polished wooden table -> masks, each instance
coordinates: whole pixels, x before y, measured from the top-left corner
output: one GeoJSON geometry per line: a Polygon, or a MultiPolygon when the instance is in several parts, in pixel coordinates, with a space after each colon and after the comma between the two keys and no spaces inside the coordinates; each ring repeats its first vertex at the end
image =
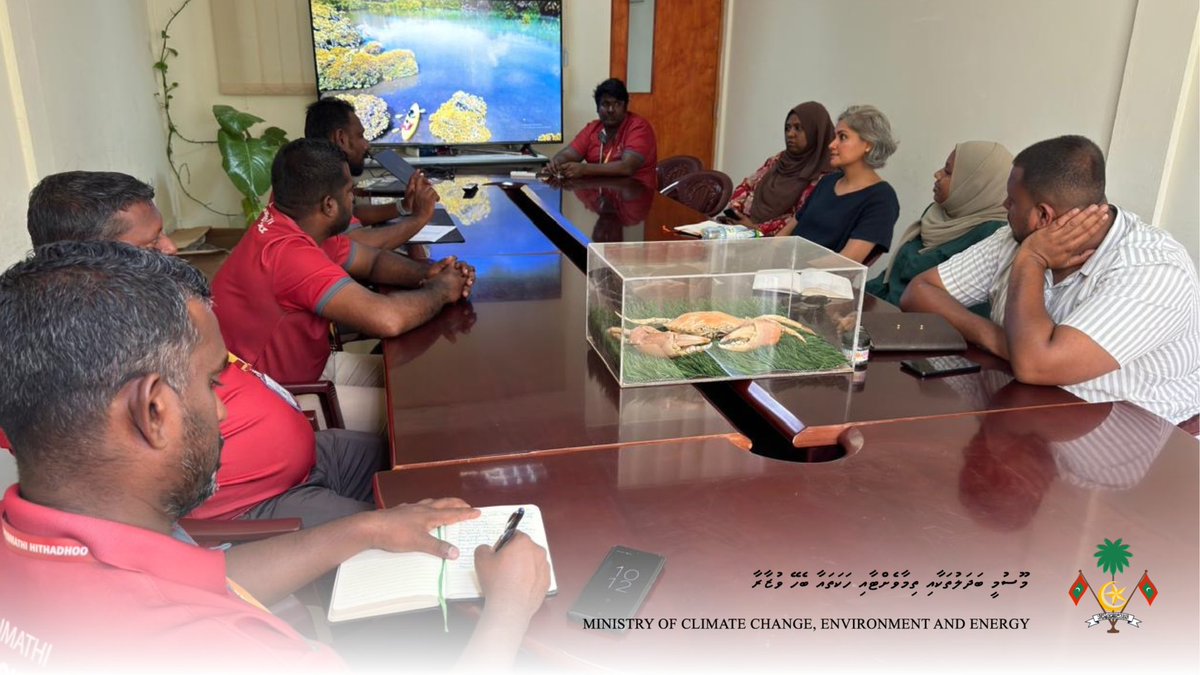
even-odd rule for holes
{"type": "Polygon", "coordinates": [[[684,385],[622,391],[585,341],[585,277],[504,194],[502,186],[484,184],[475,199],[488,199],[488,215],[462,227],[467,244],[433,246],[433,258],[456,254],[476,266],[478,278],[471,302],[449,307],[427,325],[384,343],[391,448],[394,467],[478,460],[489,457],[681,438],[728,438],[745,448],[751,444],[695,387],[684,385]],[[500,254],[467,254],[476,245],[478,251],[498,250],[500,254]]]}
{"type": "MultiPolygon", "coordinates": [[[[557,670],[749,672],[759,669],[823,672],[1088,672],[1115,667],[1133,672],[1195,672],[1197,665],[1195,603],[1200,593],[1200,455],[1195,438],[1129,404],[1091,404],[876,424],[850,429],[840,438],[848,456],[825,463],[788,462],[758,457],[719,439],[666,442],[384,472],[377,476],[377,495],[384,505],[452,494],[477,505],[535,503],[542,508],[560,591],[533,618],[525,648],[550,669],[557,670]],[[665,568],[638,615],[653,626],[618,634],[581,628],[565,614],[610,547],[618,544],[666,556],[665,568]],[[1081,570],[1097,594],[1115,579],[1140,627],[1117,622],[1118,635],[1086,621],[1101,611],[1090,593],[1076,606],[1067,593],[1081,570]],[[1131,561],[1113,576],[1098,569],[1094,552],[1106,539],[1130,545],[1131,561]],[[1151,607],[1136,588],[1145,570],[1160,593],[1151,607]]],[[[459,605],[469,616],[477,604],[459,605]]]]}
{"type": "MultiPolygon", "coordinates": [[[[900,361],[930,354],[874,354],[865,373],[804,376],[744,381],[710,388],[724,391],[726,405],[745,405],[744,413],[756,415],[793,447],[806,448],[832,445],[844,430],[854,425],[896,420],[958,415],[984,411],[1081,404],[1082,400],[1061,388],[1019,384],[1012,379],[1007,363],[974,348],[965,355],[985,366],[980,373],[922,380],[900,369],[900,361]]],[[[539,185],[507,190],[516,203],[534,203],[545,215],[523,208],[545,232],[558,228],[570,235],[562,246],[565,254],[583,268],[587,243],[594,241],[657,241],[683,238],[670,229],[676,225],[704,221],[704,216],[669,198],[648,192],[636,181],[595,181],[578,188],[539,185]],[[624,199],[632,200],[634,206],[624,206],[624,199]]],[[[863,312],[895,312],[899,309],[872,296],[864,296],[863,312]]],[[[764,441],[760,432],[754,439],[763,454],[780,455],[787,451],[764,441]]],[[[794,317],[814,326],[820,317],[800,316],[794,317]]]]}

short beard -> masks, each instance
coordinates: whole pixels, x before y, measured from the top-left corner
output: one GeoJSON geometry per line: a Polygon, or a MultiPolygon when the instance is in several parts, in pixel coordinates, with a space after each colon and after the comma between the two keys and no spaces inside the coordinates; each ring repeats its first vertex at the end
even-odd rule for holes
{"type": "Polygon", "coordinates": [[[201,421],[201,417],[185,409],[184,455],[181,465],[181,477],[179,483],[167,496],[166,513],[175,521],[189,514],[214,495],[218,488],[217,477],[224,440],[217,429],[201,421]],[[215,442],[208,440],[215,436],[215,442]]]}

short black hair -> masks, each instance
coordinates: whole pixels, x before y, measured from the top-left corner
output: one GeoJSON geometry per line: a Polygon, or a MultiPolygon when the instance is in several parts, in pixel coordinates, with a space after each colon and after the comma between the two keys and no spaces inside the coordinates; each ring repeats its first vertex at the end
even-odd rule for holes
{"type": "Polygon", "coordinates": [[[344,188],[346,178],[343,173],[343,168],[347,163],[346,155],[335,145],[326,139],[304,138],[292,141],[279,150],[274,160],[272,168],[272,187],[276,204],[290,215],[306,215],[318,207],[324,197],[335,194],[344,188]]]}
{"type": "Polygon", "coordinates": [[[193,299],[210,300],[209,286],[201,273],[182,259],[112,241],[63,241],[42,246],[0,275],[0,368],[6,379],[0,390],[0,425],[12,442],[20,476],[40,481],[63,480],[87,466],[79,466],[94,438],[107,428],[108,409],[120,389],[131,379],[158,372],[170,386],[181,392],[187,386],[191,355],[199,341],[199,332],[188,313],[187,302],[193,299]]]}
{"type": "Polygon", "coordinates": [[[1061,211],[1105,202],[1106,182],[1104,157],[1099,147],[1086,137],[1075,135],[1066,135],[1036,143],[1023,150],[1014,158],[1013,165],[1022,169],[1022,184],[1035,200],[1049,203],[1061,211]]]}
{"type": "Polygon", "coordinates": [[[125,233],[129,223],[116,216],[120,212],[139,203],[153,203],[155,192],[152,186],[124,173],[92,171],[70,171],[46,176],[30,191],[27,215],[27,226],[33,245],[37,246],[61,240],[115,240],[125,233]]]}
{"type": "Polygon", "coordinates": [[[622,80],[615,78],[610,78],[600,83],[594,90],[594,101],[598,107],[603,96],[610,96],[615,99],[628,104],[629,100],[629,94],[625,84],[622,80]]]}
{"type": "Polygon", "coordinates": [[[306,138],[315,139],[329,139],[335,131],[347,128],[356,114],[354,107],[348,101],[334,97],[326,97],[318,100],[307,107],[306,112],[304,134],[306,138]]]}

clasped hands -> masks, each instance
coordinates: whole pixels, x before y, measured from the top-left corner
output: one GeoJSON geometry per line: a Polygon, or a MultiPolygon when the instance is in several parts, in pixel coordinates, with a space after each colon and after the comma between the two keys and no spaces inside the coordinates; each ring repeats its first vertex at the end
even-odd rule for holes
{"type": "Polygon", "coordinates": [[[458,261],[456,257],[450,256],[432,264],[429,268],[422,285],[427,286],[434,285],[443,287],[446,293],[446,302],[453,302],[470,297],[471,291],[476,279],[476,272],[474,267],[464,262],[458,261]]]}

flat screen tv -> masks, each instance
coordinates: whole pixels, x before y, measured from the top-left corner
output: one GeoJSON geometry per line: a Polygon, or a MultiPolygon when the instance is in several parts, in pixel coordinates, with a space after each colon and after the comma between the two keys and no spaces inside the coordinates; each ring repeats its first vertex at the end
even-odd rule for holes
{"type": "Polygon", "coordinates": [[[562,0],[310,0],[319,96],[341,96],[353,102],[373,145],[439,146],[519,144],[562,141],[562,0]]]}

